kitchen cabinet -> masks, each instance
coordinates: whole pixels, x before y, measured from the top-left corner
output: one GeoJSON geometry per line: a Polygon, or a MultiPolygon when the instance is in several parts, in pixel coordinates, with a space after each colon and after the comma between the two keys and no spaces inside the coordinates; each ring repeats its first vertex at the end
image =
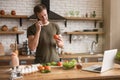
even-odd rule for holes
{"type": "MultiPolygon", "coordinates": [[[[102,35],[103,33],[104,32],[99,32],[98,30],[96,31],[86,31],[88,32],[82,31],[84,32],[80,31],[70,32],[64,32],[69,35],[69,40],[71,44],[71,42],[72,35],[96,35],[96,41],[98,42],[99,35],[102,35]]],[[[101,18],[89,18],[83,17],[85,18],[79,17],[64,17],[68,20],[73,20],[86,21],[93,21],[94,22],[94,26],[96,29],[96,25],[98,21],[99,23],[99,27],[103,27],[103,21],[102,23],[103,19],[101,18]]],[[[67,24],[66,23],[66,25],[67,25],[67,24]]]]}
{"type": "MultiPolygon", "coordinates": [[[[2,18],[15,19],[20,19],[20,26],[22,26],[22,19],[26,19],[29,18],[25,15],[0,15],[1,20],[2,18]]],[[[3,34],[1,35],[6,34],[8,35],[9,34],[16,34],[17,44],[19,44],[19,34],[24,34],[24,32],[22,31],[0,31],[0,35],[3,34]]]]}

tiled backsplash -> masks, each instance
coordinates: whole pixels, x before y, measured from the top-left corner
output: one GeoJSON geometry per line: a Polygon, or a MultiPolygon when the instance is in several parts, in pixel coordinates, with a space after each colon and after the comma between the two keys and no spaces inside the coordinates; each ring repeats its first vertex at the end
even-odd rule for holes
{"type": "MultiPolygon", "coordinates": [[[[65,48],[64,50],[68,52],[79,53],[89,52],[90,50],[91,43],[96,40],[96,35],[73,35],[72,38],[72,42],[70,45],[69,40],[69,35],[63,34],[64,31],[70,31],[88,29],[94,28],[94,22],[92,21],[80,21],[68,20],[67,23],[67,27],[65,27],[64,22],[60,21],[61,22],[56,22],[59,24],[63,37],[65,46],[63,47],[65,48]]],[[[71,10],[72,11],[73,11],[75,14],[77,10],[79,13],[78,17],[79,16],[85,16],[86,13],[90,14],[91,12],[96,11],[97,17],[102,17],[102,0],[51,0],[50,3],[50,9],[55,12],[63,16],[69,16],[71,10]]],[[[7,14],[10,14],[11,10],[15,10],[16,11],[18,15],[27,15],[29,16],[33,14],[33,7],[41,1],[39,0],[0,0],[0,10],[3,9],[4,9],[7,14]]],[[[10,28],[12,28],[14,26],[18,26],[21,31],[22,29],[25,33],[20,35],[19,38],[20,43],[21,45],[23,41],[27,40],[26,35],[26,31],[27,27],[31,25],[35,21],[31,21],[26,19],[23,20],[23,24],[20,28],[19,23],[19,19],[9,19],[5,18],[7,19],[0,19],[0,27],[5,24],[10,28]]],[[[5,52],[8,53],[10,52],[10,47],[9,47],[12,42],[13,44],[16,38],[16,35],[0,35],[0,40],[3,44],[5,48],[5,52]]],[[[101,36],[100,35],[98,41],[100,42],[95,46],[94,47],[94,48],[96,52],[100,52],[102,51],[103,41],[103,37],[101,36]]],[[[97,27],[98,29],[98,26],[97,27]]]]}

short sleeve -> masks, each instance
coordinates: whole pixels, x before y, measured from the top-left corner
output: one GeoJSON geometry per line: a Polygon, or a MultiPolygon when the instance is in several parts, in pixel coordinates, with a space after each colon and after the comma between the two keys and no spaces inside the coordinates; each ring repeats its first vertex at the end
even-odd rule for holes
{"type": "Polygon", "coordinates": [[[31,25],[33,26],[28,27],[27,32],[27,39],[28,37],[28,36],[33,35],[35,35],[36,28],[35,25],[31,25]]]}
{"type": "Polygon", "coordinates": [[[56,29],[56,31],[57,29],[56,34],[61,34],[60,29],[58,24],[55,24],[56,29]]]}

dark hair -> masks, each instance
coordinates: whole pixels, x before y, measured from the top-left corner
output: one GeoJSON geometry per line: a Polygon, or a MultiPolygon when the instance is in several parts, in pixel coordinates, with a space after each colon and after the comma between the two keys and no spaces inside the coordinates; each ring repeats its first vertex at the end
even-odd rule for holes
{"type": "Polygon", "coordinates": [[[39,4],[35,6],[34,9],[34,13],[36,14],[42,12],[45,8],[46,10],[46,6],[43,4],[39,4]]]}

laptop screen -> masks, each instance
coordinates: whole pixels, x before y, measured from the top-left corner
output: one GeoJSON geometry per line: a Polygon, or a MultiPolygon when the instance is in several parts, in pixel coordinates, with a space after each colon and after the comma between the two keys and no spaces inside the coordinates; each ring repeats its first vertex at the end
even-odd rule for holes
{"type": "Polygon", "coordinates": [[[112,68],[113,68],[114,64],[114,60],[117,52],[117,49],[112,49],[114,50],[108,50],[104,51],[104,55],[103,59],[102,68],[101,72],[103,72],[112,68]]]}

